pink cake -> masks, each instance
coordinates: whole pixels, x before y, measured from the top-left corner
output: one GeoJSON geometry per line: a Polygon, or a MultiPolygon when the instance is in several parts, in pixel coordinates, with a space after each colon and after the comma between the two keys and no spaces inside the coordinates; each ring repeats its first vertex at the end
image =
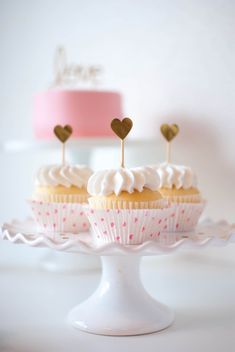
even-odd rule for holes
{"type": "Polygon", "coordinates": [[[75,90],[48,90],[48,91],[37,93],[34,99],[33,114],[33,127],[35,136],[40,139],[45,139],[54,138],[53,127],[58,124],[63,126],[67,124],[71,125],[73,129],[73,136],[88,137],[114,136],[110,127],[111,120],[115,117],[119,118],[123,118],[121,94],[115,92],[103,91],[75,90]]]}

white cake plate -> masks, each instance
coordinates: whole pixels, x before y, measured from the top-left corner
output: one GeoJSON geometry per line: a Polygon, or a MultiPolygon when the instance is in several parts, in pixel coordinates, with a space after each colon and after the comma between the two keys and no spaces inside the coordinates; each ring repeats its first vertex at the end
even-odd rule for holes
{"type": "Polygon", "coordinates": [[[128,335],[137,335],[155,332],[166,328],[171,325],[174,319],[174,313],[166,306],[153,299],[146,291],[141,282],[139,269],[141,256],[165,254],[184,249],[197,249],[211,245],[221,246],[235,241],[235,225],[231,225],[224,221],[215,223],[208,220],[199,225],[193,233],[166,234],[158,240],[146,242],[145,244],[124,246],[117,243],[96,246],[92,241],[89,233],[78,235],[57,236],[53,239],[41,234],[36,233],[35,226],[32,220],[21,221],[14,221],[3,224],[1,237],[14,243],[23,243],[35,247],[48,247],[57,250],[75,252],[86,254],[95,254],[101,256],[103,269],[101,281],[96,291],[84,302],[72,309],[68,316],[68,320],[74,327],[84,331],[96,334],[121,336],[128,335]]]}

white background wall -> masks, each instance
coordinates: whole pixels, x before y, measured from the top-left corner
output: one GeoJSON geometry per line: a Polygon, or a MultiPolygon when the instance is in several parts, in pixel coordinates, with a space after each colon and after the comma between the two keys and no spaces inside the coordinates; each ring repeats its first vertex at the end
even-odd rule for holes
{"type": "MultiPolygon", "coordinates": [[[[207,213],[217,218],[227,217],[234,222],[235,190],[235,93],[234,89],[235,73],[235,29],[234,25],[235,11],[235,0],[181,0],[109,1],[51,0],[29,1],[0,0],[0,127],[0,140],[4,141],[15,138],[28,138],[32,136],[31,121],[32,96],[35,91],[46,88],[52,79],[52,60],[55,47],[60,44],[66,45],[71,61],[92,64],[101,64],[105,69],[102,88],[111,88],[121,91],[125,99],[125,113],[134,119],[135,125],[132,135],[136,137],[159,138],[159,126],[163,121],[179,123],[182,131],[174,144],[174,161],[189,164],[197,171],[201,189],[209,201],[207,213]]],[[[4,156],[1,152],[1,199],[7,199],[7,206],[3,201],[0,207],[1,220],[12,211],[13,215],[17,217],[15,204],[24,202],[31,178],[27,176],[32,160],[27,156],[4,156]],[[26,186],[21,183],[27,179],[26,186]]],[[[145,156],[153,162],[159,161],[163,155],[163,145],[160,139],[156,154],[145,156]]]]}

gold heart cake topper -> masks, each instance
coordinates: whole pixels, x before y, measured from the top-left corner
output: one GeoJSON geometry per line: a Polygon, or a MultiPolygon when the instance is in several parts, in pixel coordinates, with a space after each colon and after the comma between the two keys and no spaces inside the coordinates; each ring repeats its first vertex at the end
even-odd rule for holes
{"type": "Polygon", "coordinates": [[[115,134],[122,140],[124,140],[129,133],[132,128],[133,124],[132,120],[129,118],[125,118],[122,120],[120,120],[116,118],[114,119],[113,119],[111,123],[111,127],[115,134]]]}
{"type": "Polygon", "coordinates": [[[171,159],[171,141],[176,137],[179,132],[179,128],[177,124],[167,125],[169,124],[162,124],[160,128],[160,130],[162,134],[166,140],[167,141],[166,146],[166,162],[169,163],[170,163],[171,159]]]}
{"type": "Polygon", "coordinates": [[[54,127],[54,133],[59,140],[63,143],[64,143],[68,140],[71,135],[73,131],[71,126],[70,125],[66,125],[63,127],[60,125],[58,125],[54,127]]]}
{"type": "Polygon", "coordinates": [[[113,119],[111,123],[111,127],[115,134],[120,138],[121,142],[121,167],[125,167],[124,164],[124,140],[131,130],[133,125],[133,123],[131,119],[126,117],[122,120],[116,119],[118,118],[113,119]]]}
{"type": "Polygon", "coordinates": [[[66,164],[65,163],[65,143],[70,137],[73,131],[72,127],[70,125],[66,125],[63,127],[60,125],[56,125],[54,128],[54,132],[55,136],[59,139],[62,144],[62,165],[66,164]]]}
{"type": "Polygon", "coordinates": [[[179,132],[179,128],[178,125],[174,124],[170,125],[166,124],[162,124],[160,129],[162,134],[167,141],[170,142],[176,137],[179,132]]]}

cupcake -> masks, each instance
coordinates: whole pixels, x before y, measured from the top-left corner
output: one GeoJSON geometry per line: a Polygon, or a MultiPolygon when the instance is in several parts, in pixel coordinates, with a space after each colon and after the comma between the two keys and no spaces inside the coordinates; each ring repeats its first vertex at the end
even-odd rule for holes
{"type": "Polygon", "coordinates": [[[120,167],[119,169],[102,170],[95,173],[91,176],[88,182],[88,191],[91,196],[88,200],[91,207],[95,209],[138,209],[159,208],[162,204],[162,197],[158,190],[158,184],[152,169],[148,167],[129,169],[120,167]]]}
{"type": "Polygon", "coordinates": [[[190,167],[181,165],[176,165],[169,163],[163,163],[156,166],[152,166],[156,173],[156,178],[159,183],[159,191],[164,199],[168,201],[171,204],[175,206],[175,210],[168,221],[168,231],[189,231],[193,229],[197,223],[205,205],[205,203],[197,186],[197,180],[196,176],[190,167]]]}
{"type": "Polygon", "coordinates": [[[87,188],[87,182],[92,173],[91,169],[83,165],[48,165],[40,168],[36,175],[35,182],[35,188],[30,202],[37,225],[38,231],[49,234],[58,233],[64,233],[68,232],[77,233],[89,229],[89,224],[82,207],[82,203],[87,203],[88,195],[87,188]]]}
{"type": "Polygon", "coordinates": [[[87,182],[92,173],[91,169],[86,166],[82,165],[48,165],[40,168],[36,176],[35,183],[35,189],[33,195],[33,199],[40,201],[46,202],[65,203],[83,203],[87,201],[89,195],[87,191],[87,182]]]}
{"type": "Polygon", "coordinates": [[[166,226],[167,212],[170,210],[165,208],[165,202],[158,190],[159,183],[155,175],[155,171],[149,167],[142,167],[130,169],[119,167],[121,168],[98,171],[91,176],[88,182],[88,193],[92,196],[88,198],[89,206],[87,215],[93,229],[93,235],[96,242],[101,243],[118,242],[122,244],[137,244],[142,243],[147,240],[150,240],[160,235],[161,230],[166,226]]]}
{"type": "Polygon", "coordinates": [[[200,192],[197,187],[197,181],[196,176],[193,172],[191,168],[186,166],[180,165],[176,165],[168,163],[163,163],[158,166],[154,167],[156,171],[159,182],[159,191],[163,197],[171,202],[176,203],[198,203],[202,201],[202,198],[200,192]]]}

